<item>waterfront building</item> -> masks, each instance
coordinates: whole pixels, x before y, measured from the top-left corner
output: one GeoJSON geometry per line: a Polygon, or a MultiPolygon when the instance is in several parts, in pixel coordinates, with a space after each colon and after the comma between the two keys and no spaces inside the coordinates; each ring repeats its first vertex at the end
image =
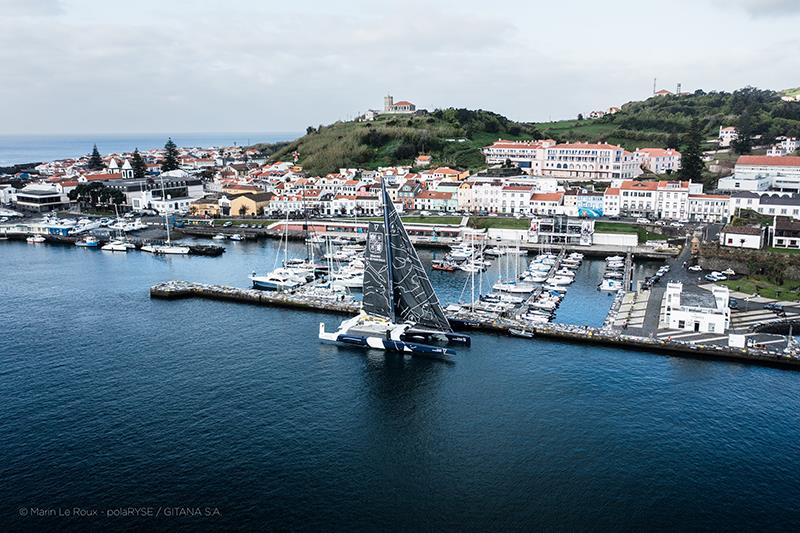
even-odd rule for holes
{"type": "Polygon", "coordinates": [[[69,199],[62,189],[55,185],[43,184],[31,184],[17,191],[15,195],[16,208],[24,211],[43,212],[52,211],[52,210],[69,208],[70,203],[69,199]]]}
{"type": "Polygon", "coordinates": [[[729,213],[730,197],[726,195],[712,194],[688,194],[688,217],[691,222],[713,222],[715,223],[724,222],[729,219],[729,213]]]}
{"type": "Polygon", "coordinates": [[[664,302],[662,320],[662,324],[669,329],[700,333],[724,333],[730,328],[730,293],[728,288],[715,285],[710,292],[703,290],[692,292],[684,292],[682,282],[669,282],[664,293],[664,302]]]}
{"type": "MultiPolygon", "coordinates": [[[[692,183],[687,181],[672,182],[668,181],[659,181],[657,184],[656,207],[656,217],[665,219],[676,220],[688,219],[688,198],[692,183]]],[[[702,192],[702,185],[697,184],[700,186],[695,188],[698,192],[702,192]]]]}
{"type": "Polygon", "coordinates": [[[119,190],[124,194],[126,199],[124,205],[133,210],[154,209],[160,214],[180,212],[188,212],[192,203],[196,200],[204,197],[205,193],[202,180],[195,178],[190,178],[184,171],[174,171],[163,174],[164,198],[162,198],[161,179],[121,179],[105,182],[104,185],[109,188],[119,190]]]}
{"type": "Polygon", "coordinates": [[[230,201],[230,206],[229,211],[232,216],[260,216],[270,207],[270,203],[275,194],[268,192],[263,192],[259,193],[248,193],[232,197],[230,201]]]}
{"type": "Polygon", "coordinates": [[[658,205],[658,187],[659,183],[653,181],[641,182],[625,180],[620,187],[620,199],[619,206],[621,215],[632,217],[643,217],[650,218],[656,216],[658,205]]]}
{"type": "Polygon", "coordinates": [[[533,185],[507,185],[501,188],[500,211],[503,214],[515,215],[529,213],[531,208],[531,200],[533,192],[533,185]]]}
{"type": "Polygon", "coordinates": [[[760,249],[764,246],[765,240],[765,229],[759,226],[735,226],[728,224],[720,231],[719,237],[719,241],[722,246],[738,248],[756,249],[760,249]]]}
{"type": "Polygon", "coordinates": [[[550,215],[561,214],[564,192],[555,192],[553,193],[535,193],[531,195],[529,213],[536,215],[550,215]]]}
{"type": "Polygon", "coordinates": [[[415,209],[440,212],[454,212],[458,210],[458,198],[456,193],[443,191],[429,190],[425,190],[420,192],[416,195],[415,202],[415,209]]]}
{"type": "Polygon", "coordinates": [[[783,216],[776,216],[771,228],[772,236],[772,246],[777,248],[800,249],[800,221],[783,216]]]}
{"type": "Polygon", "coordinates": [[[608,187],[603,194],[603,214],[606,216],[620,216],[620,189],[617,187],[608,187]]]}
{"type": "Polygon", "coordinates": [[[549,217],[535,217],[531,219],[528,238],[529,242],[541,244],[567,244],[588,246],[592,244],[594,232],[594,221],[590,219],[581,219],[560,215],[549,217]]]}

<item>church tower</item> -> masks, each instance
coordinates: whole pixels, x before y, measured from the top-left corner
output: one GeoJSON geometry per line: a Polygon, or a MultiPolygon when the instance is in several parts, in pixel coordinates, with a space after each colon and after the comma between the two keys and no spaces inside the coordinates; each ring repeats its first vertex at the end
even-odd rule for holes
{"type": "Polygon", "coordinates": [[[393,100],[393,96],[389,95],[388,95],[384,97],[384,112],[391,112],[394,104],[393,100]]]}

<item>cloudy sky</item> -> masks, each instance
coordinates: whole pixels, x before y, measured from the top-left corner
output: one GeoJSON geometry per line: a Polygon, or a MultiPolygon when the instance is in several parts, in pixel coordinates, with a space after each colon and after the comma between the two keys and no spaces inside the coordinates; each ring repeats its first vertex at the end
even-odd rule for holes
{"type": "Polygon", "coordinates": [[[800,0],[562,0],[555,2],[508,0],[497,3],[484,0],[406,0],[399,2],[368,0],[224,0],[139,0],[125,3],[105,0],[0,0],[0,133],[105,133],[150,132],[299,131],[307,126],[349,118],[369,108],[379,108],[387,91],[427,109],[449,106],[490,109],[519,120],[552,120],[647,97],[657,76],[659,86],[672,89],[681,81],[684,89],[731,90],[747,85],[777,89],[800,86],[800,0]]]}

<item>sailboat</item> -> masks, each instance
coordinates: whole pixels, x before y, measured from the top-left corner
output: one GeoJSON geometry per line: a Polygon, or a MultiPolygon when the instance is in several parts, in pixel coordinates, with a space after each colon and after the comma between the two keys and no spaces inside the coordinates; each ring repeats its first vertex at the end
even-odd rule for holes
{"type": "MultiPolygon", "coordinates": [[[[167,205],[165,203],[164,208],[164,215],[167,238],[165,244],[148,244],[141,247],[142,251],[158,254],[188,254],[190,250],[189,246],[174,245],[171,241],[170,230],[167,205]]],[[[161,194],[162,201],[166,200],[163,177],[163,174],[161,177],[161,194]]]]}
{"type": "Polygon", "coordinates": [[[415,341],[471,344],[469,336],[454,333],[443,311],[425,270],[389,197],[383,182],[381,192],[384,213],[383,222],[370,222],[368,228],[363,291],[362,310],[359,315],[343,321],[336,331],[328,332],[324,323],[320,323],[319,338],[325,342],[399,352],[442,359],[455,353],[446,347],[423,344],[415,341]]]}

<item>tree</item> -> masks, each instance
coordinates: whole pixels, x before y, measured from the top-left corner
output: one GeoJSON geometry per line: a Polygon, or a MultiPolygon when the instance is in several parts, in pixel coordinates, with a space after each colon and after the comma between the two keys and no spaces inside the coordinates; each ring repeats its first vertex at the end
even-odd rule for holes
{"type": "Polygon", "coordinates": [[[675,149],[675,150],[679,149],[680,143],[680,138],[677,133],[673,132],[667,137],[666,144],[667,149],[675,149]]]}
{"type": "Polygon", "coordinates": [[[681,162],[680,177],[686,180],[690,180],[698,182],[702,180],[703,171],[705,167],[702,157],[701,147],[702,135],[700,124],[697,118],[693,118],[684,139],[684,148],[682,152],[681,162]]]}
{"type": "Polygon", "coordinates": [[[579,113],[577,116],[577,120],[580,121],[584,120],[584,117],[582,113],[579,113]]]}
{"type": "Polygon", "coordinates": [[[170,137],[164,147],[165,151],[164,159],[161,166],[161,170],[165,172],[178,169],[179,167],[177,146],[170,137]]]}
{"type": "Polygon", "coordinates": [[[309,135],[316,132],[315,128],[312,126],[308,126],[306,129],[306,134],[309,135]]]}
{"type": "Polygon", "coordinates": [[[749,154],[752,150],[752,136],[753,132],[752,119],[750,112],[746,109],[741,115],[737,127],[737,138],[731,142],[731,146],[735,153],[740,154],[749,154]]]}
{"type": "Polygon", "coordinates": [[[137,179],[144,179],[146,174],[146,165],[137,148],[136,148],[132,156],[131,162],[131,166],[133,170],[133,177],[137,179]]]}
{"type": "Polygon", "coordinates": [[[90,170],[102,170],[105,166],[96,144],[93,146],[93,150],[87,165],[90,170]]]}

